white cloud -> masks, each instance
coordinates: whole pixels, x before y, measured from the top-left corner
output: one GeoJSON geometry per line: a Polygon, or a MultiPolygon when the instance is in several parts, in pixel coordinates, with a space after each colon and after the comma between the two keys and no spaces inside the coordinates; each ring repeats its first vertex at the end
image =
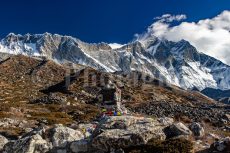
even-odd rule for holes
{"type": "Polygon", "coordinates": [[[187,18],[186,15],[183,14],[179,15],[163,14],[165,15],[163,15],[160,17],[156,17],[155,19],[161,22],[166,22],[179,21],[183,20],[187,18]]]}
{"type": "Polygon", "coordinates": [[[161,17],[156,17],[157,21],[152,24],[148,29],[148,34],[154,35],[161,38],[165,38],[172,41],[178,41],[184,39],[188,41],[200,51],[204,53],[214,57],[230,65],[230,11],[225,11],[220,14],[214,18],[201,20],[197,22],[182,22],[175,26],[171,26],[171,22],[176,21],[181,21],[187,17],[184,15],[179,15],[173,16],[169,14],[164,15],[161,17]]]}

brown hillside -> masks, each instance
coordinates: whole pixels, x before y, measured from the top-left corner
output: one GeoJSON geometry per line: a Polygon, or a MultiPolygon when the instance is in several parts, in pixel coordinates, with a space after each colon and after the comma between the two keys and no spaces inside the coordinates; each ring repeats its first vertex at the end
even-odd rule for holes
{"type": "MultiPolygon", "coordinates": [[[[76,65],[77,69],[73,70],[67,64],[63,65],[56,64],[55,62],[44,59],[37,59],[20,55],[16,56],[13,56],[5,60],[0,63],[0,104],[0,119],[5,118],[12,118],[20,120],[30,120],[31,124],[29,127],[38,125],[39,124],[53,124],[55,123],[70,124],[75,121],[78,122],[86,122],[93,119],[100,114],[100,108],[97,107],[96,95],[103,85],[103,78],[108,77],[119,86],[122,91],[122,102],[132,110],[141,113],[148,115],[152,113],[141,112],[138,108],[144,108],[148,110],[147,106],[157,103],[166,102],[176,104],[185,104],[194,107],[199,107],[205,104],[210,105],[216,104],[214,103],[216,102],[196,92],[192,92],[183,90],[177,87],[161,83],[155,79],[149,81],[142,80],[135,84],[136,80],[131,79],[127,76],[105,73],[97,71],[91,68],[84,68],[80,65],[76,65]]],[[[13,136],[24,131],[20,129],[7,130],[0,127],[0,132],[3,132],[13,136]]]]}

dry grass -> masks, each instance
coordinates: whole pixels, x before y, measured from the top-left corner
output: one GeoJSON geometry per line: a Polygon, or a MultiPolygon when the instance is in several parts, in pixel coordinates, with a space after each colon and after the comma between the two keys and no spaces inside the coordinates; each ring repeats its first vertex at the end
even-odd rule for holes
{"type": "Polygon", "coordinates": [[[193,143],[187,140],[183,139],[170,139],[165,141],[153,140],[155,139],[151,140],[145,145],[132,147],[130,147],[125,149],[125,152],[130,153],[149,153],[153,152],[160,153],[192,153],[193,151],[193,143]]]}
{"type": "Polygon", "coordinates": [[[192,123],[192,120],[186,116],[179,114],[177,115],[176,115],[174,119],[175,119],[175,121],[181,122],[189,124],[190,123],[192,123]]]}
{"type": "Polygon", "coordinates": [[[17,137],[21,135],[25,132],[24,131],[22,128],[15,127],[11,127],[3,128],[5,127],[0,127],[0,134],[1,134],[9,138],[15,139],[19,138],[17,137]]]}

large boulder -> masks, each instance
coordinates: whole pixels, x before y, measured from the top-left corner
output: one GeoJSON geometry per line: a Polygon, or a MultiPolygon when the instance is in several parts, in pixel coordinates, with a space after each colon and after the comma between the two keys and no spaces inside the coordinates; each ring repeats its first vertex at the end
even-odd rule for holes
{"type": "Polygon", "coordinates": [[[202,125],[196,122],[195,122],[193,123],[189,126],[189,127],[192,132],[193,132],[194,136],[201,137],[203,137],[205,133],[204,128],[201,126],[202,125]]]}
{"type": "Polygon", "coordinates": [[[8,139],[1,135],[0,136],[0,152],[2,150],[6,143],[7,144],[8,143],[8,139]]]}
{"type": "Polygon", "coordinates": [[[42,138],[41,135],[37,134],[34,135],[25,137],[18,140],[13,143],[10,144],[5,146],[3,150],[3,153],[43,153],[49,151],[52,147],[52,145],[42,138]]]}
{"type": "Polygon", "coordinates": [[[165,132],[168,138],[174,137],[187,136],[191,135],[192,133],[189,128],[184,125],[183,123],[179,122],[175,123],[174,123],[166,128],[165,127],[165,132]]]}
{"type": "Polygon", "coordinates": [[[112,117],[108,117],[101,121],[101,122],[97,128],[94,137],[92,141],[92,146],[97,149],[105,151],[109,151],[112,149],[124,148],[138,145],[145,144],[151,139],[153,139],[164,140],[166,137],[163,131],[164,127],[160,122],[154,119],[150,118],[139,117],[131,116],[110,116],[112,117]]]}
{"type": "Polygon", "coordinates": [[[84,139],[84,133],[83,135],[82,131],[78,130],[70,129],[72,128],[65,127],[62,125],[56,125],[56,127],[55,128],[51,130],[52,136],[51,136],[53,147],[64,148],[65,148],[68,143],[71,142],[79,140],[84,139]]]}

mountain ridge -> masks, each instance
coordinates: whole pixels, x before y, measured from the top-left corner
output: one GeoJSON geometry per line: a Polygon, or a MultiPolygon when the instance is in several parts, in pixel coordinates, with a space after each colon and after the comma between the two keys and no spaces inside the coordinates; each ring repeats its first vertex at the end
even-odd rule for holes
{"type": "Polygon", "coordinates": [[[121,71],[125,73],[129,73],[133,71],[138,71],[151,76],[186,89],[191,89],[195,87],[201,90],[208,88],[220,89],[223,90],[230,89],[230,78],[226,77],[230,74],[230,67],[222,62],[214,58],[200,52],[186,40],[182,40],[178,42],[174,42],[164,39],[160,39],[152,35],[148,35],[122,46],[114,49],[107,43],[87,43],[73,37],[47,33],[41,34],[32,34],[18,35],[11,33],[1,40],[0,45],[0,52],[12,54],[21,54],[29,56],[44,56],[59,63],[71,62],[92,67],[101,71],[110,72],[116,72],[121,71]]]}

